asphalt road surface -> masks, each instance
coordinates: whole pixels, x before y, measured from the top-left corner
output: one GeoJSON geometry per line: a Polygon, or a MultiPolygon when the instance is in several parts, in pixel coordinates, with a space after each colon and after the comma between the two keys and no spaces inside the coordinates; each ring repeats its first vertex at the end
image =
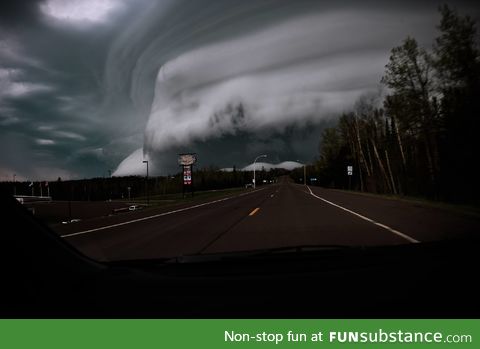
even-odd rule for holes
{"type": "Polygon", "coordinates": [[[67,241],[89,256],[101,260],[119,260],[170,257],[193,254],[237,251],[303,245],[334,245],[363,246],[416,243],[435,240],[476,235],[480,232],[480,218],[452,211],[399,200],[306,186],[284,181],[280,183],[266,186],[224,198],[170,208],[160,208],[140,213],[98,220],[84,221],[59,228],[57,232],[67,241]]]}

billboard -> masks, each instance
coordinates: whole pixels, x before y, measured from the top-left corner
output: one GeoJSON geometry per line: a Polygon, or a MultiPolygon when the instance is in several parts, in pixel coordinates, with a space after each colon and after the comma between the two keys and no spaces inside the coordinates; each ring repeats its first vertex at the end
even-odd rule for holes
{"type": "Polygon", "coordinates": [[[195,153],[191,153],[187,154],[179,154],[178,163],[183,166],[193,165],[197,160],[196,155],[195,153]]]}

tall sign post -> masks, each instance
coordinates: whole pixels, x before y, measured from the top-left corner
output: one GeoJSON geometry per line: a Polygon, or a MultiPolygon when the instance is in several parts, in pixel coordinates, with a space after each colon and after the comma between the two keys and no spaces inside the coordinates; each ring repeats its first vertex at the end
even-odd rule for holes
{"type": "Polygon", "coordinates": [[[185,154],[179,154],[178,162],[181,167],[182,165],[183,171],[183,197],[185,197],[185,192],[189,190],[194,197],[193,174],[193,165],[197,162],[197,158],[195,153],[187,153],[185,154]]]}
{"type": "Polygon", "coordinates": [[[347,166],[347,173],[349,181],[349,190],[351,190],[351,178],[353,174],[353,166],[349,166],[351,165],[347,166]]]}

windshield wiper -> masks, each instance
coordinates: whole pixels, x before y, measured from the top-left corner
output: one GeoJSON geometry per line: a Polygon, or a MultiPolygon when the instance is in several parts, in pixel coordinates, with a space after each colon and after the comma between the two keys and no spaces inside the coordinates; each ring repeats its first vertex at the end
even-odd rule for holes
{"type": "Polygon", "coordinates": [[[297,252],[297,253],[309,251],[321,251],[330,250],[351,249],[356,248],[355,246],[339,245],[315,245],[309,244],[305,245],[296,245],[280,247],[265,249],[262,254],[282,253],[297,252]]]}
{"type": "Polygon", "coordinates": [[[235,251],[231,252],[203,253],[191,254],[168,258],[156,258],[108,261],[107,264],[114,266],[135,266],[158,265],[166,264],[189,263],[197,263],[214,262],[239,259],[245,259],[273,255],[284,254],[289,255],[320,251],[328,251],[349,250],[363,248],[363,246],[331,245],[293,245],[291,246],[286,246],[253,250],[235,251]]]}
{"type": "Polygon", "coordinates": [[[180,256],[169,259],[164,263],[191,263],[214,262],[224,260],[241,259],[259,257],[268,255],[285,253],[286,254],[299,254],[307,252],[322,251],[330,251],[347,250],[360,248],[356,246],[336,245],[293,245],[291,246],[287,246],[255,250],[228,252],[224,252],[205,254],[200,253],[196,254],[180,256]]]}

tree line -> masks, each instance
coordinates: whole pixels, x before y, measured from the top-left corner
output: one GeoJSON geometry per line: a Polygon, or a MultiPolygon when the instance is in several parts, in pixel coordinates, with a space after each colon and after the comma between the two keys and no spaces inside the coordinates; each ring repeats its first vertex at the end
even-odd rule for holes
{"type": "Polygon", "coordinates": [[[430,48],[421,47],[413,37],[408,37],[397,47],[393,47],[381,81],[382,93],[364,96],[359,99],[351,112],[342,114],[336,126],[324,130],[319,147],[320,155],[315,167],[322,185],[340,188],[348,188],[347,166],[353,166],[350,188],[370,192],[420,196],[456,202],[479,203],[479,190],[476,170],[479,151],[478,137],[480,117],[480,57],[478,45],[479,40],[475,21],[468,16],[462,16],[445,4],[439,8],[441,20],[438,26],[439,34],[430,48]]]}

